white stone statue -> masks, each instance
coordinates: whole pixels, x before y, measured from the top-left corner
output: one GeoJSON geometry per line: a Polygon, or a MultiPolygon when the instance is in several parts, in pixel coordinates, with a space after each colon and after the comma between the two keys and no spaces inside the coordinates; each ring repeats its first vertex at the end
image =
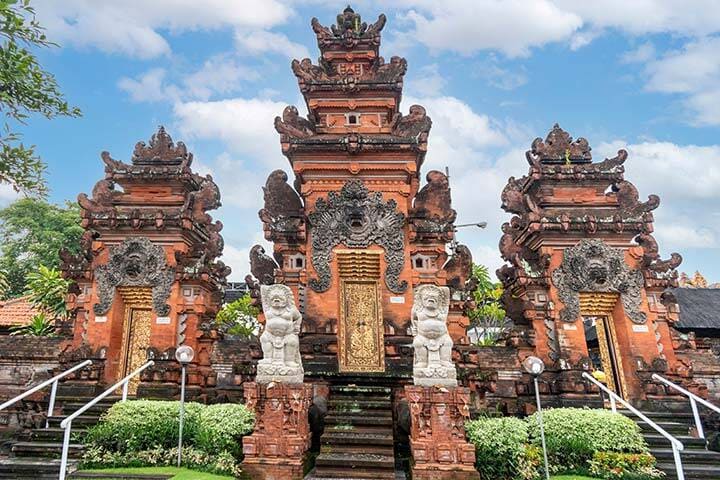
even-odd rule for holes
{"type": "Polygon", "coordinates": [[[414,336],[413,344],[414,352],[413,381],[415,385],[430,386],[440,385],[445,386],[457,386],[457,376],[455,366],[452,362],[452,355],[453,341],[448,332],[447,323],[450,295],[449,288],[430,284],[417,286],[414,291],[414,301],[411,313],[411,332],[414,336]]]}
{"type": "Polygon", "coordinates": [[[293,293],[289,287],[279,284],[272,285],[261,285],[261,296],[265,322],[260,339],[264,358],[258,362],[256,382],[261,383],[277,382],[282,383],[303,383],[304,373],[299,348],[299,336],[302,320],[301,314],[295,306],[293,293]]]}

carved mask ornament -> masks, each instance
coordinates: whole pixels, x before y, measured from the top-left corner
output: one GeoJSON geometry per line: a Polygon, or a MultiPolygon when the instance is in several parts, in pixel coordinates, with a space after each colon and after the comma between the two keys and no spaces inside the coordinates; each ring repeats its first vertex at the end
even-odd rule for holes
{"type": "Polygon", "coordinates": [[[395,200],[384,201],[380,192],[369,192],[366,186],[359,180],[349,180],[339,192],[329,192],[327,199],[319,199],[316,204],[315,211],[309,215],[312,232],[312,263],[318,275],[317,279],[310,279],[310,286],[317,292],[324,292],[330,287],[331,281],[330,263],[332,259],[332,248],[340,244],[353,248],[365,248],[374,244],[384,247],[387,265],[385,280],[387,287],[395,293],[403,293],[407,288],[407,282],[398,280],[404,264],[404,235],[403,228],[406,216],[396,210],[395,200]]]}
{"type": "Polygon", "coordinates": [[[644,284],[644,279],[641,270],[631,270],[625,262],[623,250],[610,247],[601,240],[582,240],[578,245],[565,249],[561,266],[553,272],[552,279],[559,292],[559,296],[565,307],[560,313],[561,319],[566,322],[575,322],[580,314],[580,292],[614,292],[619,293],[627,316],[636,324],[646,323],[646,314],[640,310],[642,289],[644,284]]]}
{"type": "Polygon", "coordinates": [[[110,249],[110,257],[108,263],[97,268],[94,275],[97,280],[99,302],[93,308],[96,315],[103,315],[108,312],[114,299],[116,287],[132,286],[137,287],[152,287],[152,299],[153,307],[157,315],[166,317],[170,312],[170,306],[166,303],[169,297],[171,288],[174,281],[175,273],[167,264],[164,249],[144,237],[127,238],[123,243],[110,249]]]}

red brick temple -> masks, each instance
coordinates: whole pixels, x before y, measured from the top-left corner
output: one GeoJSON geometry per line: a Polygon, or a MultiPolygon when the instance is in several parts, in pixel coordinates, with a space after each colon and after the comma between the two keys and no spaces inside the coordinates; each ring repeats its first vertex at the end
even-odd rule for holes
{"type": "MultiPolygon", "coordinates": [[[[212,178],[192,171],[193,157],[182,142],[174,142],[161,126],[147,144],[139,141],[128,164],[102,152],[105,174],[88,195],[79,194],[84,232],[80,256],[61,252],[63,275],[73,281],[68,303],[71,314],[54,339],[0,336],[0,400],[26,389],[32,381],[90,358],[94,365],[65,380],[60,389],[66,400],[88,399],[152,358],[157,363],[130,384],[130,394],[139,398],[177,399],[181,370],[173,355],[180,345],[190,345],[197,354],[189,367],[188,397],[205,402],[244,402],[257,413],[254,433],[243,438],[244,468],[256,478],[279,479],[332,479],[363,478],[396,479],[396,470],[409,470],[415,479],[477,479],[474,448],[465,440],[464,422],[482,411],[523,416],[536,410],[532,380],[520,364],[530,355],[538,356],[546,365],[538,386],[545,406],[604,406],[599,390],[581,375],[601,371],[609,388],[641,408],[689,415],[686,400],[651,378],[655,372],[717,403],[720,396],[720,288],[679,288],[677,268],[683,259],[676,253],[662,259],[653,233],[658,197],[639,191],[624,174],[627,151],[597,162],[586,139],[574,139],[556,124],[544,139],[535,138],[526,154],[529,170],[509,179],[497,206],[513,216],[503,226],[498,252],[506,264],[496,272],[504,288],[503,303],[513,327],[497,346],[477,346],[468,341],[468,309],[474,307],[471,250],[457,242],[449,179],[443,172],[423,169],[432,122],[424,107],[416,104],[400,111],[406,59],[379,55],[385,15],[368,24],[348,6],[328,28],[311,19],[320,54],[317,64],[306,58],[291,63],[306,105],[286,107],[274,124],[289,168],[270,172],[261,193],[265,203],[258,215],[271,252],[258,245],[251,248],[247,285],[259,308],[263,306],[262,291],[285,291],[288,318],[303,318],[293,343],[302,361],[296,382],[260,381],[267,340],[235,338],[214,323],[217,311],[239,288],[225,288],[229,270],[219,258],[223,251],[222,224],[208,213],[220,206],[220,193],[212,178]],[[417,302],[423,289],[434,289],[450,342],[433,346],[437,357],[444,346],[454,376],[429,386],[415,380],[417,302]]],[[[33,405],[0,415],[0,425],[16,425],[33,405]]],[[[278,318],[271,304],[258,319],[278,318]]]]}

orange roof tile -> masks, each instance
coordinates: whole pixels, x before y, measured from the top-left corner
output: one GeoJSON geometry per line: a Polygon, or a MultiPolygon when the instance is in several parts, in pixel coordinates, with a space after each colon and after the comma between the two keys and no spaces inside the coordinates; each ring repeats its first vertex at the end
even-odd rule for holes
{"type": "Polygon", "coordinates": [[[34,315],[40,312],[34,307],[30,303],[27,296],[25,296],[4,301],[0,301],[0,326],[11,326],[28,324],[34,315]]]}

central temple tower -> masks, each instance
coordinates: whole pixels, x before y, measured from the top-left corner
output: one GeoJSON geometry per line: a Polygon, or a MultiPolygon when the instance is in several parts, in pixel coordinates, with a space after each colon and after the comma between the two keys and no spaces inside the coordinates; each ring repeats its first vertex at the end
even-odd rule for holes
{"type": "Polygon", "coordinates": [[[305,119],[290,105],[275,122],[284,155],[289,159],[295,178],[292,187],[282,169],[271,173],[264,188],[265,206],[260,212],[266,239],[274,243],[273,259],[258,245],[251,250],[252,285],[282,283],[292,288],[304,318],[300,344],[307,375],[350,375],[379,374],[409,377],[412,353],[409,336],[413,288],[423,283],[452,286],[454,293],[450,317],[450,333],[462,344],[467,324],[462,312],[465,285],[469,277],[471,260],[468,249],[457,245],[450,260],[445,246],[454,240],[455,211],[451,207],[448,177],[437,170],[427,173],[427,183],[421,188],[420,171],[425,157],[431,121],[422,105],[412,105],[406,115],[400,113],[403,79],[407,66],[405,58],[392,57],[388,63],[379,53],[381,33],[387,19],[383,14],[369,26],[349,7],[337,16],[337,23],[327,28],[313,18],[312,24],[321,54],[317,66],[310,59],[294,60],[292,66],[309,113],[305,119]]]}

